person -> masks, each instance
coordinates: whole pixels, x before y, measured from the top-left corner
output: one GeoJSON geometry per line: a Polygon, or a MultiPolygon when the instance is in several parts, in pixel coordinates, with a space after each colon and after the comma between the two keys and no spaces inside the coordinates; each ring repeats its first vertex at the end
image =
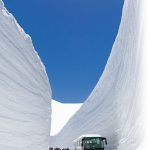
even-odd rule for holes
{"type": "Polygon", "coordinates": [[[55,148],[53,149],[55,150],[61,150],[61,149],[57,147],[55,148]]]}

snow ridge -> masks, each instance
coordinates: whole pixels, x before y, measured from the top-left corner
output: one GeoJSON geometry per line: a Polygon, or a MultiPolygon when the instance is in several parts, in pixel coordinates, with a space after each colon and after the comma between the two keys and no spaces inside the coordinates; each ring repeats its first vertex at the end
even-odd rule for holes
{"type": "Polygon", "coordinates": [[[68,121],[79,109],[82,105],[81,103],[71,103],[73,104],[67,103],[61,103],[57,101],[53,100],[52,101],[52,118],[51,123],[52,121],[51,128],[51,136],[53,136],[59,133],[59,132],[68,121]]]}
{"type": "Polygon", "coordinates": [[[40,64],[41,64],[43,69],[46,75],[46,71],[45,67],[42,62],[37,52],[37,51],[34,50],[34,47],[32,43],[32,40],[29,34],[26,34],[24,30],[17,22],[14,16],[10,13],[8,11],[4,6],[4,4],[2,0],[0,0],[0,10],[5,17],[9,20],[14,27],[15,29],[16,27],[16,31],[23,37],[21,38],[24,38],[32,48],[31,50],[35,52],[32,53],[36,53],[36,55],[39,60],[40,64]]]}

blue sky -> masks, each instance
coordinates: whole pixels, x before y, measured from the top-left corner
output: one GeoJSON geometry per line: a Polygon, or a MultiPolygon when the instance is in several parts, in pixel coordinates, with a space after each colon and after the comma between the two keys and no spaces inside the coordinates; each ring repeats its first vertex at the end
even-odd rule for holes
{"type": "Polygon", "coordinates": [[[74,103],[83,102],[89,95],[95,86],[99,79],[103,71],[108,58],[119,27],[121,17],[123,2],[125,0],[3,0],[7,8],[15,17],[19,23],[24,29],[32,38],[34,46],[36,50],[39,54],[42,60],[46,67],[50,82],[53,94],[53,98],[61,102],[67,102],[74,103]]]}

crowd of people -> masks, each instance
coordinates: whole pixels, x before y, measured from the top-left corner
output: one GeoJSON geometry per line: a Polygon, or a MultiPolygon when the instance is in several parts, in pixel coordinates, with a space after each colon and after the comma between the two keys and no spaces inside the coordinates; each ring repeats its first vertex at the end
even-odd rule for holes
{"type": "Polygon", "coordinates": [[[57,147],[55,148],[50,147],[49,150],[71,150],[68,148],[64,148],[62,149],[57,147]]]}

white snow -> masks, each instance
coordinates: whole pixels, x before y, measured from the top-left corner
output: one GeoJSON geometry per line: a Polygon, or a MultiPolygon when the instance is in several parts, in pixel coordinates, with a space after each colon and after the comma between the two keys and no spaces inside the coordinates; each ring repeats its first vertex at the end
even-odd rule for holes
{"type": "Polygon", "coordinates": [[[72,148],[73,140],[83,134],[99,134],[108,138],[108,145],[105,150],[145,150],[149,149],[150,145],[150,116],[149,118],[150,111],[149,107],[150,107],[150,0],[125,0],[124,3],[122,18],[117,37],[114,43],[111,54],[109,58],[104,71],[101,77],[93,91],[79,110],[69,121],[61,131],[55,136],[51,138],[51,146],[64,147],[68,147],[72,148]]]}
{"type": "MultiPolygon", "coordinates": [[[[105,149],[112,150],[148,150],[150,146],[150,116],[149,118],[150,110],[149,108],[150,104],[150,78],[150,23],[150,0],[125,0],[123,10],[122,18],[117,37],[114,43],[111,54],[106,65],[104,72],[93,91],[81,107],[71,119],[70,106],[67,108],[62,104],[57,103],[53,113],[57,115],[54,111],[68,109],[67,113],[66,111],[61,112],[68,115],[59,116],[62,120],[61,125],[55,132],[53,126],[52,128],[53,133],[57,136],[52,136],[50,140],[51,146],[64,147],[72,147],[73,140],[84,134],[99,134],[108,139],[108,145],[105,149]],[[65,123],[63,117],[69,116],[63,129],[57,134],[57,133],[65,123]]],[[[12,15],[4,8],[2,0],[0,0],[0,149],[5,150],[44,150],[48,149],[49,143],[49,138],[51,106],[51,91],[45,69],[33,47],[31,39],[18,24],[12,15]]],[[[54,126],[57,127],[57,119],[60,121],[57,116],[52,120],[56,120],[54,126]]]]}
{"type": "Polygon", "coordinates": [[[51,136],[53,136],[57,134],[64,126],[73,115],[78,111],[82,104],[80,103],[61,103],[55,100],[52,100],[52,117],[51,124],[52,122],[51,127],[51,136]]]}
{"type": "Polygon", "coordinates": [[[51,109],[51,91],[49,83],[45,69],[40,59],[35,51],[30,37],[23,30],[18,24],[12,15],[5,9],[2,1],[0,0],[0,150],[44,150],[48,149],[49,143],[50,131],[50,127],[51,119],[50,121],[51,109]]]}

